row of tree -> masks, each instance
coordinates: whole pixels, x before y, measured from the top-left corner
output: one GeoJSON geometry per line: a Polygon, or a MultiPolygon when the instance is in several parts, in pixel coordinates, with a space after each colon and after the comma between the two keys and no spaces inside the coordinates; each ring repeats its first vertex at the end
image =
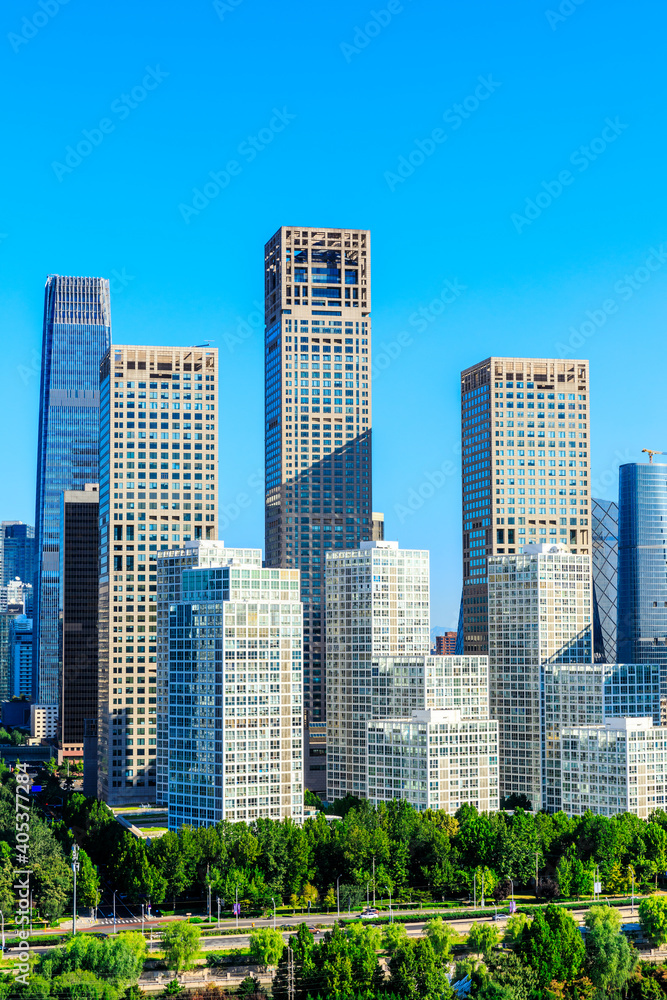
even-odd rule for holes
{"type": "MultiPolygon", "coordinates": [[[[94,907],[100,899],[100,877],[106,877],[113,888],[137,901],[149,898],[154,904],[185,897],[202,900],[209,890],[229,907],[237,895],[246,907],[267,908],[275,902],[336,906],[339,891],[341,910],[362,901],[367,892],[396,901],[468,898],[476,887],[478,897],[505,899],[512,888],[534,887],[535,871],[539,873],[538,891],[543,898],[589,896],[598,877],[607,893],[649,890],[667,868],[667,813],[658,809],[648,822],[628,813],[612,817],[533,814],[522,809],[485,814],[466,804],[453,817],[439,811],[418,812],[401,800],[374,807],[365,801],[347,800],[333,806],[342,819],[329,822],[321,812],[301,826],[288,821],[259,820],[251,824],[222,822],[210,828],[183,828],[150,842],[138,839],[121,827],[105,804],[78,794],[65,794],[61,820],[52,819],[36,804],[31,807],[28,853],[33,875],[33,902],[44,917],[54,919],[70,904],[72,879],[68,856],[75,839],[81,847],[77,897],[81,905],[94,907]]],[[[5,771],[0,777],[0,909],[11,912],[16,829],[14,776],[5,771]]],[[[56,776],[44,773],[42,802],[60,792],[56,776]]]]}

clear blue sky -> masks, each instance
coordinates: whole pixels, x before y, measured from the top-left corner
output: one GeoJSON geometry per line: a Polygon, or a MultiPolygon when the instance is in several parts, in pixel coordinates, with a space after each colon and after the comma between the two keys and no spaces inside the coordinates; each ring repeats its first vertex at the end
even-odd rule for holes
{"type": "Polygon", "coordinates": [[[254,476],[263,466],[262,332],[256,305],[262,298],[262,243],[281,225],[369,227],[373,242],[373,327],[375,359],[405,331],[400,354],[374,381],[374,507],[386,514],[387,536],[432,552],[432,624],[455,626],[460,592],[460,493],[458,468],[422,507],[406,515],[407,499],[446,461],[458,462],[458,372],[490,354],[587,357],[591,360],[594,493],[615,497],[618,462],[642,460],[641,447],[666,448],[664,379],[665,291],[667,284],[664,45],[667,11],[654,0],[561,2],[562,15],[542,1],[445,3],[426,0],[297,4],[247,0],[193,2],[41,0],[7,0],[0,15],[0,86],[3,108],[0,317],[4,361],[0,369],[3,424],[0,517],[33,520],[42,288],[48,272],[112,277],[112,333],[116,343],[197,343],[209,337],[221,351],[221,503],[228,506],[241,491],[253,497],[250,506],[221,532],[228,542],[263,546],[263,503],[254,476]],[[240,165],[224,190],[195,216],[180,208],[232,159],[240,165]],[[461,291],[417,328],[413,314],[438,298],[447,279],[461,291]],[[85,129],[96,143],[78,164],[65,156],[84,139],[85,129]],[[570,342],[590,311],[603,325],[570,342]],[[251,158],[249,135],[271,140],[251,158]]]}

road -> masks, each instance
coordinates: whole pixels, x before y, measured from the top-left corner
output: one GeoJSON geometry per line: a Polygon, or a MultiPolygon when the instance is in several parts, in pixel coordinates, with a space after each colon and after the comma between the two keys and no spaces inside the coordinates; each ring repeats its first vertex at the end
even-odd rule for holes
{"type": "MultiPolygon", "coordinates": [[[[257,919],[253,920],[240,918],[238,922],[238,934],[205,935],[201,940],[203,951],[248,946],[250,933],[256,928],[273,926],[273,920],[257,919]]],[[[303,923],[310,927],[318,926],[326,928],[333,926],[338,919],[337,913],[327,914],[298,915],[294,917],[281,916],[276,921],[276,926],[287,923],[296,926],[303,923]]],[[[446,911],[441,914],[460,935],[466,934],[474,922],[493,922],[494,909],[490,908],[488,916],[474,918],[459,916],[447,920],[446,911]]],[[[85,919],[78,919],[78,929],[83,932],[113,933],[113,923],[107,919],[90,922],[85,919]]],[[[116,931],[138,930],[141,926],[141,918],[133,917],[123,918],[117,913],[116,931]]],[[[144,919],[144,931],[154,930],[155,935],[155,948],[159,947],[158,931],[165,923],[172,922],[174,918],[144,919]]],[[[426,922],[415,913],[414,919],[404,923],[409,936],[418,936],[423,933],[426,922]]],[[[625,923],[638,920],[636,905],[633,914],[630,906],[622,906],[617,909],[625,923]]],[[[582,924],[589,905],[568,911],[582,924]]],[[[235,929],[235,922],[231,920],[221,921],[221,929],[228,931],[235,929]]],[[[37,946],[32,949],[37,954],[47,952],[51,946],[41,948],[37,946]]],[[[497,924],[502,929],[508,917],[504,914],[497,924]]],[[[296,931],[282,931],[285,940],[296,931]]],[[[340,916],[347,918],[346,913],[340,916]]]]}

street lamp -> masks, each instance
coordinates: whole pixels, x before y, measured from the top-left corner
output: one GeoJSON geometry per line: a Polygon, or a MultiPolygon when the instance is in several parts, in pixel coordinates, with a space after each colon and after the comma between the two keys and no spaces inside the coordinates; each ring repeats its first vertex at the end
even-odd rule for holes
{"type": "Polygon", "coordinates": [[[276,929],[276,907],[275,900],[272,896],[273,912],[273,926],[274,932],[276,929]]]}
{"type": "Polygon", "coordinates": [[[117,933],[116,922],[116,889],[113,892],[113,915],[114,933],[117,933]]]}
{"type": "Polygon", "coordinates": [[[217,901],[217,922],[218,930],[220,927],[220,916],[221,902],[221,898],[218,896],[216,897],[217,901]]]}
{"type": "Polygon", "coordinates": [[[71,866],[73,874],[73,927],[72,932],[74,936],[76,933],[76,874],[79,869],[78,855],[79,851],[78,845],[74,843],[71,850],[71,866]]]}
{"type": "Polygon", "coordinates": [[[338,919],[340,919],[340,902],[339,885],[339,881],[342,876],[342,872],[341,874],[337,876],[336,882],[337,892],[337,911],[338,919]]]}
{"type": "Polygon", "coordinates": [[[4,918],[4,914],[0,910],[0,918],[2,925],[2,951],[4,954],[5,948],[5,941],[4,918]]]}
{"type": "Polygon", "coordinates": [[[389,894],[389,901],[390,919],[390,923],[393,922],[392,903],[392,896],[391,889],[389,886],[385,886],[389,894]]]}
{"type": "Polygon", "coordinates": [[[141,911],[142,931],[142,937],[144,933],[144,905],[142,902],[141,907],[141,911]]]}

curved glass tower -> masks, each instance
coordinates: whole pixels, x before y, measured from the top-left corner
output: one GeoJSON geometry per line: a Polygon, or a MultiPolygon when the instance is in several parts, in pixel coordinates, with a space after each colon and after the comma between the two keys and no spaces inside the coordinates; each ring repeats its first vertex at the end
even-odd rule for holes
{"type": "Polygon", "coordinates": [[[61,496],[65,490],[83,490],[86,484],[98,482],[100,362],[111,344],[109,281],[102,278],[49,275],[46,282],[42,350],[35,526],[36,554],[33,665],[33,698],[41,704],[56,704],[58,700],[59,648],[59,545],[61,496]]]}
{"type": "Polygon", "coordinates": [[[661,687],[664,692],[667,679],[667,464],[623,464],[619,470],[618,619],[618,661],[625,663],[661,663],[661,687]]]}

